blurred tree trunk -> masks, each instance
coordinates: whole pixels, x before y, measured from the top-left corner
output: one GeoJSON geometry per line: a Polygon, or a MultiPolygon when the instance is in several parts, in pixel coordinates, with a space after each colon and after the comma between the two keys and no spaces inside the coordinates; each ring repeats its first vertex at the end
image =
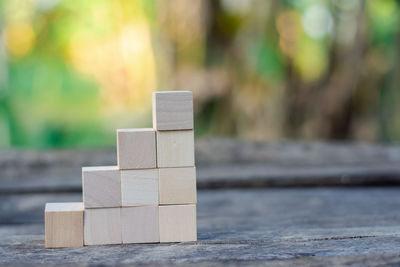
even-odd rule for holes
{"type": "Polygon", "coordinates": [[[288,59],[287,74],[288,79],[286,90],[286,108],[284,126],[285,135],[291,137],[308,136],[303,131],[312,132],[311,138],[334,139],[344,139],[349,136],[352,119],[353,106],[352,97],[360,81],[363,60],[367,45],[365,26],[365,4],[363,1],[357,13],[357,31],[355,40],[351,47],[342,52],[340,45],[333,43],[330,51],[328,67],[326,74],[318,81],[312,84],[307,84],[303,83],[294,70],[292,61],[288,59]]]}
{"type": "MultiPolygon", "coordinates": [[[[400,32],[400,20],[399,22],[396,34],[395,42],[395,47],[393,64],[394,64],[392,71],[387,74],[384,80],[383,85],[380,96],[379,111],[379,130],[380,138],[386,141],[393,141],[393,136],[400,136],[400,109],[398,106],[400,99],[400,32]]],[[[396,2],[399,8],[400,6],[400,0],[397,0],[396,2]]]]}

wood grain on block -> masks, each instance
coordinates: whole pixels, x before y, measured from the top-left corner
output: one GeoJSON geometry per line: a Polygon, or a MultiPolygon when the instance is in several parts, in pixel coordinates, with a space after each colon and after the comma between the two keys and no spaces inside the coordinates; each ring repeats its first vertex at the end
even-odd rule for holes
{"type": "Polygon", "coordinates": [[[83,203],[79,202],[75,203],[47,203],[45,207],[45,247],[48,248],[71,247],[78,247],[83,246],[84,242],[83,222],[84,210],[83,203]]]}
{"type": "Polygon", "coordinates": [[[180,168],[159,168],[159,201],[160,205],[183,204],[195,204],[197,199],[196,194],[196,167],[182,167],[180,168]]]}
{"type": "Polygon", "coordinates": [[[133,206],[154,205],[158,205],[158,191],[159,186],[158,169],[144,169],[142,170],[121,170],[121,180],[122,202],[122,207],[133,206]]]}
{"type": "Polygon", "coordinates": [[[125,207],[121,208],[122,232],[122,243],[159,243],[159,219],[158,212],[159,214],[158,206],[142,206],[140,207],[125,207]]]}
{"type": "Polygon", "coordinates": [[[165,91],[161,92],[153,92],[153,127],[157,130],[186,130],[193,129],[193,99],[192,92],[188,91],[165,91]]]}
{"type": "Polygon", "coordinates": [[[197,241],[196,211],[196,205],[191,204],[189,205],[177,205],[159,206],[159,220],[160,242],[178,242],[197,241]]]}
{"type": "Polygon", "coordinates": [[[137,169],[156,168],[156,144],[155,129],[117,129],[117,147],[118,165],[120,169],[137,169]]]}
{"type": "Polygon", "coordinates": [[[170,167],[194,167],[194,134],[193,130],[183,130],[181,131],[157,131],[157,164],[159,168],[170,167]]]}
{"type": "Polygon", "coordinates": [[[121,221],[120,208],[100,208],[96,209],[86,209],[84,213],[84,241],[85,245],[117,244],[122,243],[121,228],[121,221]]]}
{"type": "Polygon", "coordinates": [[[115,207],[121,207],[121,185],[120,172],[117,166],[103,166],[99,167],[82,167],[82,180],[83,200],[85,208],[115,207]]]}

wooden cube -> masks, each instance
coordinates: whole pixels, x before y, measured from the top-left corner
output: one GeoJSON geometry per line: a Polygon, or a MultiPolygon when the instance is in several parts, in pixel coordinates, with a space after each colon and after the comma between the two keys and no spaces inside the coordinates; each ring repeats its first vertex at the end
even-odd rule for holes
{"type": "Polygon", "coordinates": [[[193,129],[193,99],[192,92],[188,91],[165,91],[161,92],[153,92],[153,127],[157,130],[188,130],[193,129]]]}
{"type": "Polygon", "coordinates": [[[117,132],[117,145],[118,165],[120,169],[137,169],[156,168],[156,144],[155,129],[118,129],[117,132]]]}
{"type": "Polygon", "coordinates": [[[123,243],[159,243],[159,225],[158,206],[142,206],[140,207],[125,207],[121,208],[122,232],[122,239],[123,243]]]}
{"type": "Polygon", "coordinates": [[[178,242],[197,241],[196,211],[196,205],[191,204],[189,205],[177,205],[159,206],[159,220],[160,242],[178,242]]]}
{"type": "Polygon", "coordinates": [[[145,169],[141,170],[121,170],[121,180],[122,202],[122,207],[133,206],[154,205],[158,205],[158,190],[159,186],[158,171],[157,169],[145,169]]]}
{"type": "Polygon", "coordinates": [[[157,131],[157,164],[159,168],[172,167],[194,167],[194,135],[193,130],[185,130],[183,131],[157,131]]]}
{"type": "Polygon", "coordinates": [[[96,209],[86,209],[84,213],[84,241],[85,245],[117,244],[122,243],[121,226],[121,217],[120,208],[100,208],[96,209]]]}
{"type": "Polygon", "coordinates": [[[83,167],[82,170],[83,196],[83,200],[85,208],[115,207],[121,207],[121,185],[120,172],[117,166],[103,166],[101,167],[83,167]]]}
{"type": "Polygon", "coordinates": [[[183,204],[195,204],[197,199],[196,196],[196,167],[184,167],[182,168],[159,168],[159,201],[160,205],[183,204]]]}
{"type": "Polygon", "coordinates": [[[84,208],[83,203],[47,203],[45,207],[45,247],[48,248],[73,247],[78,247],[83,246],[84,242],[83,225],[84,208]]]}

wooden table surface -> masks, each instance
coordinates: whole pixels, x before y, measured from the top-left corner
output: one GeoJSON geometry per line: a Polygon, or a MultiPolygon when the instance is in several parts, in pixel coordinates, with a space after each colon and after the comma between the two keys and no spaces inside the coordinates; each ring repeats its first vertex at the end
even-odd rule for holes
{"type": "Polygon", "coordinates": [[[376,146],[352,144],[296,143],[249,143],[223,139],[206,139],[196,143],[198,171],[198,242],[167,244],[136,244],[97,246],[69,249],[44,249],[43,209],[45,202],[80,201],[80,165],[114,164],[115,152],[111,150],[95,151],[0,151],[1,180],[0,194],[0,264],[17,263],[24,264],[41,263],[52,264],[69,263],[92,264],[127,264],[131,263],[169,265],[195,263],[199,265],[258,265],[271,263],[278,266],[299,264],[314,266],[329,264],[356,266],[400,265],[400,148],[396,146],[376,146]]]}

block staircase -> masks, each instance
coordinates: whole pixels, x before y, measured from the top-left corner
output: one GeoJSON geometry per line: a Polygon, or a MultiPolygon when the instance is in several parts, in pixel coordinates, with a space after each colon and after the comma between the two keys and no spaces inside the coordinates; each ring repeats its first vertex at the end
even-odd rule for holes
{"type": "Polygon", "coordinates": [[[76,247],[87,245],[94,245],[134,243],[184,242],[197,240],[196,219],[196,172],[194,160],[193,99],[191,91],[166,91],[153,93],[153,129],[117,129],[117,146],[118,166],[82,167],[82,178],[83,202],[77,203],[47,203],[45,209],[45,248],[76,247]]]}

